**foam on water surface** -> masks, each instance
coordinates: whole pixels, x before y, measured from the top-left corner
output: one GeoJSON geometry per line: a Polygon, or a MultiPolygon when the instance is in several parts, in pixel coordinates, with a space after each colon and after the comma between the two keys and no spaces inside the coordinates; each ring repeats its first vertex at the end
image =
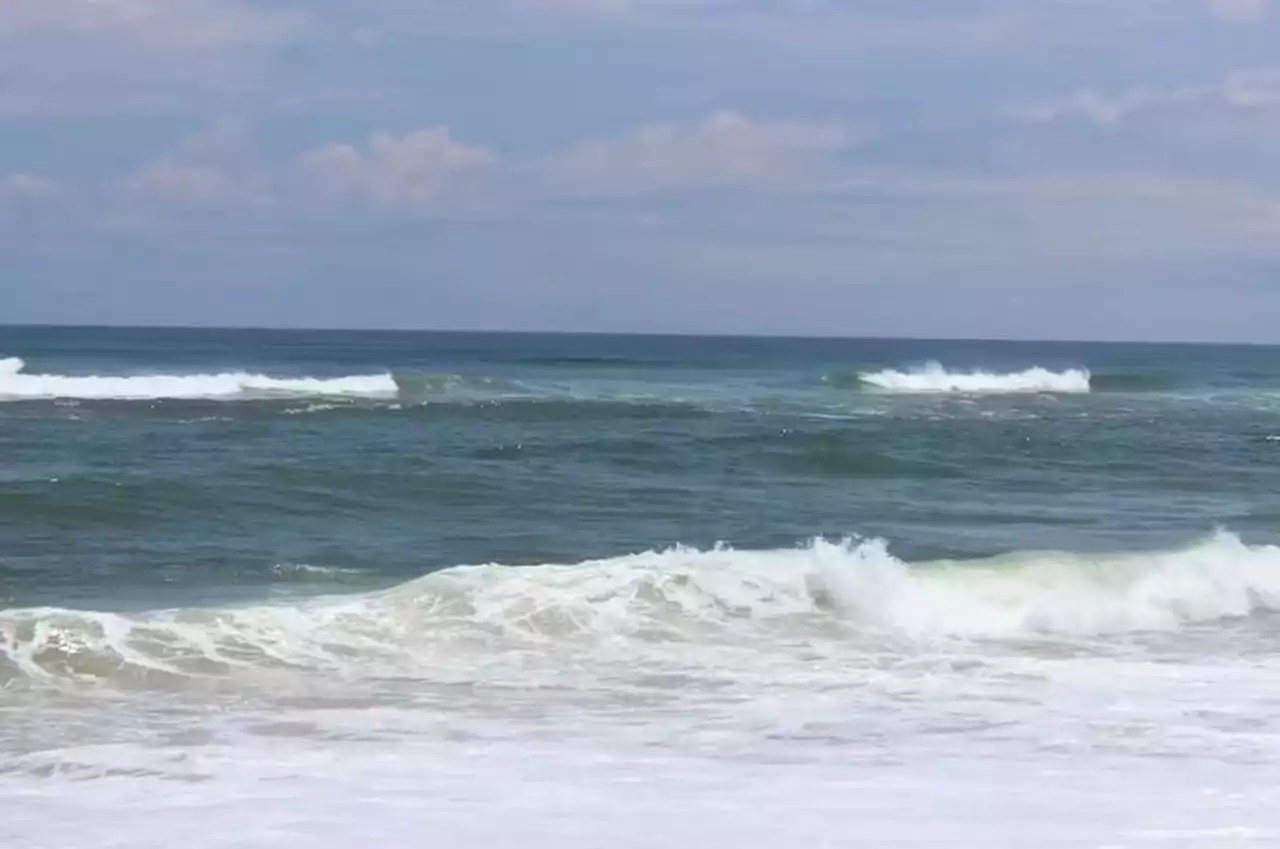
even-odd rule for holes
{"type": "Polygon", "coordinates": [[[1066,553],[1017,553],[987,560],[910,565],[892,555],[884,541],[816,542],[804,549],[763,551],[677,549],[569,565],[456,567],[378,592],[236,607],[166,610],[137,615],[58,609],[23,609],[0,612],[0,659],[13,673],[35,680],[201,675],[276,667],[412,677],[441,667],[500,666],[506,649],[570,651],[587,660],[596,652],[612,653],[624,644],[651,655],[668,651],[695,660],[726,645],[767,648],[780,639],[840,639],[852,646],[873,638],[928,642],[939,639],[1089,641],[1111,635],[1180,631],[1191,626],[1215,627],[1280,609],[1280,548],[1247,545],[1230,533],[1224,532],[1180,550],[1090,556],[1066,553]]]}
{"type": "Polygon", "coordinates": [[[619,847],[630,849],[703,845],[762,847],[865,845],[910,847],[973,846],[987,849],[1196,846],[1200,849],[1273,845],[1280,836],[1280,793],[1274,772],[1207,767],[1193,772],[1155,765],[1118,771],[1043,762],[1015,764],[946,761],[853,768],[794,762],[722,761],[626,749],[592,749],[535,742],[314,746],[288,739],[239,747],[157,751],[147,758],[125,750],[67,753],[116,765],[98,777],[72,771],[34,783],[0,775],[0,839],[42,846],[126,845],[140,849],[180,845],[192,849],[382,846],[619,847]]]}
{"type": "Polygon", "coordinates": [[[932,362],[912,370],[887,370],[860,373],[859,377],[864,384],[889,392],[918,393],[962,393],[985,394],[1026,393],[1088,393],[1090,389],[1090,373],[1083,369],[1073,369],[1057,372],[1040,367],[1035,367],[1016,372],[998,373],[983,371],[951,371],[938,362],[932,362]]]}

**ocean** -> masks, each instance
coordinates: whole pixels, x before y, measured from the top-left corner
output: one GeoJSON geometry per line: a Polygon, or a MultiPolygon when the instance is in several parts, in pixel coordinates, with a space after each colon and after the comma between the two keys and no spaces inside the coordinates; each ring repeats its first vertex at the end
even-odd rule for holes
{"type": "Polygon", "coordinates": [[[1175,345],[296,331],[0,327],[0,845],[19,847],[788,847],[1236,847],[1280,844],[1280,348],[1175,345]]]}

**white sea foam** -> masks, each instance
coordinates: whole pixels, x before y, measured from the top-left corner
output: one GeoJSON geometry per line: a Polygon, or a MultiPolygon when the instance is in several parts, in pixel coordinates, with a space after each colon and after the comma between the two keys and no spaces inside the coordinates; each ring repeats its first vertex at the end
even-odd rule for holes
{"type": "Polygon", "coordinates": [[[848,553],[852,562],[816,570],[808,577],[814,594],[828,596],[833,606],[853,621],[915,636],[946,635],[993,638],[1055,635],[1086,636],[1143,631],[1172,631],[1190,625],[1280,610],[1280,548],[1247,546],[1234,534],[1220,532],[1200,544],[1175,551],[1092,556],[1057,552],[1011,554],[985,561],[938,563],[915,569],[890,555],[882,542],[869,542],[848,553]]]}
{"type": "Polygon", "coordinates": [[[334,579],[346,577],[355,577],[367,574],[366,570],[351,568],[321,566],[299,563],[281,563],[273,567],[272,572],[277,578],[329,578],[334,579]]]}
{"type": "Polygon", "coordinates": [[[911,371],[890,370],[862,373],[858,377],[865,384],[889,391],[907,393],[960,393],[983,394],[1028,393],[1088,393],[1090,389],[1090,373],[1083,369],[1072,369],[1056,372],[1037,367],[1018,372],[996,373],[983,371],[953,372],[946,370],[940,363],[932,362],[911,371]]]}
{"type": "Polygon", "coordinates": [[[1127,764],[1123,770],[1100,761],[1069,764],[965,759],[953,738],[936,757],[908,764],[827,765],[794,759],[782,762],[724,761],[623,746],[579,746],[518,740],[430,743],[414,740],[342,742],[283,738],[183,749],[126,747],[75,749],[27,760],[52,778],[12,779],[0,785],[0,834],[12,846],[127,846],[135,849],[339,849],[359,845],[576,849],[656,849],[673,846],[725,845],[749,849],[779,849],[796,846],[856,846],[934,849],[946,846],[991,849],[1115,847],[1226,849],[1275,846],[1280,836],[1275,767],[1228,767],[1208,761],[1173,769],[1165,762],[1127,764]]]}
{"type": "Polygon", "coordinates": [[[0,359],[0,400],[63,399],[98,400],[142,400],[183,399],[233,400],[251,398],[290,397],[348,397],[395,398],[399,390],[391,374],[374,374],[324,378],[305,377],[288,378],[238,372],[207,374],[71,375],[28,373],[21,358],[0,359]]]}
{"type": "Polygon", "coordinates": [[[1060,639],[1143,631],[1165,631],[1280,609],[1280,548],[1249,546],[1225,531],[1183,550],[1093,557],[1052,553],[1012,554],[990,560],[911,566],[890,554],[884,542],[817,543],[806,549],[761,552],[681,549],[571,565],[458,567],[378,592],[241,608],[168,611],[139,616],[45,609],[0,612],[0,663],[32,679],[227,675],[250,669],[276,667],[400,677],[497,672],[507,652],[543,652],[550,672],[562,651],[580,659],[602,650],[610,656],[671,651],[690,661],[726,646],[765,646],[781,637],[803,639],[840,629],[850,641],[876,635],[928,640],[943,637],[998,639],[1060,639]]]}
{"type": "Polygon", "coordinates": [[[375,592],[237,607],[118,614],[42,609],[0,611],[0,845],[101,845],[206,849],[417,845],[427,833],[437,845],[528,846],[531,834],[547,845],[631,849],[719,842],[758,849],[797,845],[1060,847],[1193,844],[1201,848],[1274,844],[1280,832],[1280,723],[1273,708],[1279,655],[1267,617],[1231,623],[1280,605],[1280,548],[1249,545],[1225,532],[1178,550],[1112,555],[1016,553],[988,560],[908,565],[878,540],[776,551],[672,550],[569,565],[458,567],[375,592]],[[1031,643],[1144,629],[1168,631],[1156,642],[1031,643]]]}

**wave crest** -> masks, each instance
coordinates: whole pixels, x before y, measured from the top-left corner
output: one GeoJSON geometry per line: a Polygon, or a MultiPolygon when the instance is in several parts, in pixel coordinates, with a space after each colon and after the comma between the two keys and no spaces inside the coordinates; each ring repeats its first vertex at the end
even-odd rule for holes
{"type": "Polygon", "coordinates": [[[1069,639],[1130,632],[1166,631],[1280,609],[1280,547],[1247,545],[1224,531],[1182,550],[1098,556],[1062,553],[1017,553],[986,560],[910,565],[892,555],[882,540],[835,544],[819,540],[804,550],[754,551],[679,549],[570,565],[457,567],[374,593],[242,608],[175,610],[137,616],[49,609],[0,612],[0,676],[54,680],[102,680],[144,684],[181,678],[287,671],[334,673],[350,676],[434,677],[449,668],[462,675],[493,668],[504,657],[542,658],[553,664],[556,649],[582,656],[607,649],[615,659],[657,644],[678,643],[680,656],[693,660],[702,646],[767,647],[782,639],[807,639],[839,625],[854,652],[861,635],[903,638],[1069,639]]]}
{"type": "Polygon", "coordinates": [[[1280,610],[1280,547],[1248,546],[1232,533],[1220,532],[1200,543],[1181,550],[1124,554],[1088,555],[1060,552],[1016,553],[980,561],[937,562],[914,568],[892,556],[882,541],[871,541],[849,552],[850,564],[813,571],[808,579],[812,594],[854,622],[911,636],[947,636],[1020,639],[1029,636],[1092,636],[1149,631],[1174,631],[1188,625],[1244,617],[1260,612],[1280,610]]]}
{"type": "Polygon", "coordinates": [[[1037,367],[1018,372],[996,373],[983,371],[953,372],[946,370],[940,363],[932,362],[911,371],[892,370],[859,373],[858,378],[862,384],[888,391],[906,393],[961,393],[984,394],[1019,393],[1089,393],[1091,374],[1085,369],[1070,369],[1059,372],[1037,367]]]}
{"type": "Polygon", "coordinates": [[[89,400],[239,400],[317,396],[385,399],[398,397],[398,385],[391,374],[356,375],[331,378],[281,378],[242,372],[229,372],[213,374],[104,376],[100,375],[75,376],[71,375],[28,373],[24,361],[18,358],[0,359],[0,400],[41,400],[64,399],[89,400]]]}

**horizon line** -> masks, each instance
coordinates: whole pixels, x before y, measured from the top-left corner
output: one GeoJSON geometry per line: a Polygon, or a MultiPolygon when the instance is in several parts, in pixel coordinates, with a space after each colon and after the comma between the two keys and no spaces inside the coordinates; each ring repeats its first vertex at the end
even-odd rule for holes
{"type": "Polygon", "coordinates": [[[1280,339],[1274,342],[1198,339],[1047,338],[1012,337],[891,335],[878,334],[850,335],[775,333],[740,331],[626,331],[608,330],[468,328],[439,328],[303,326],[184,324],[116,324],[33,322],[0,322],[0,329],[155,331],[265,332],[281,333],[388,334],[527,336],[553,336],[801,341],[948,342],[1047,344],[1142,345],[1179,345],[1213,347],[1279,347],[1280,339]]]}

